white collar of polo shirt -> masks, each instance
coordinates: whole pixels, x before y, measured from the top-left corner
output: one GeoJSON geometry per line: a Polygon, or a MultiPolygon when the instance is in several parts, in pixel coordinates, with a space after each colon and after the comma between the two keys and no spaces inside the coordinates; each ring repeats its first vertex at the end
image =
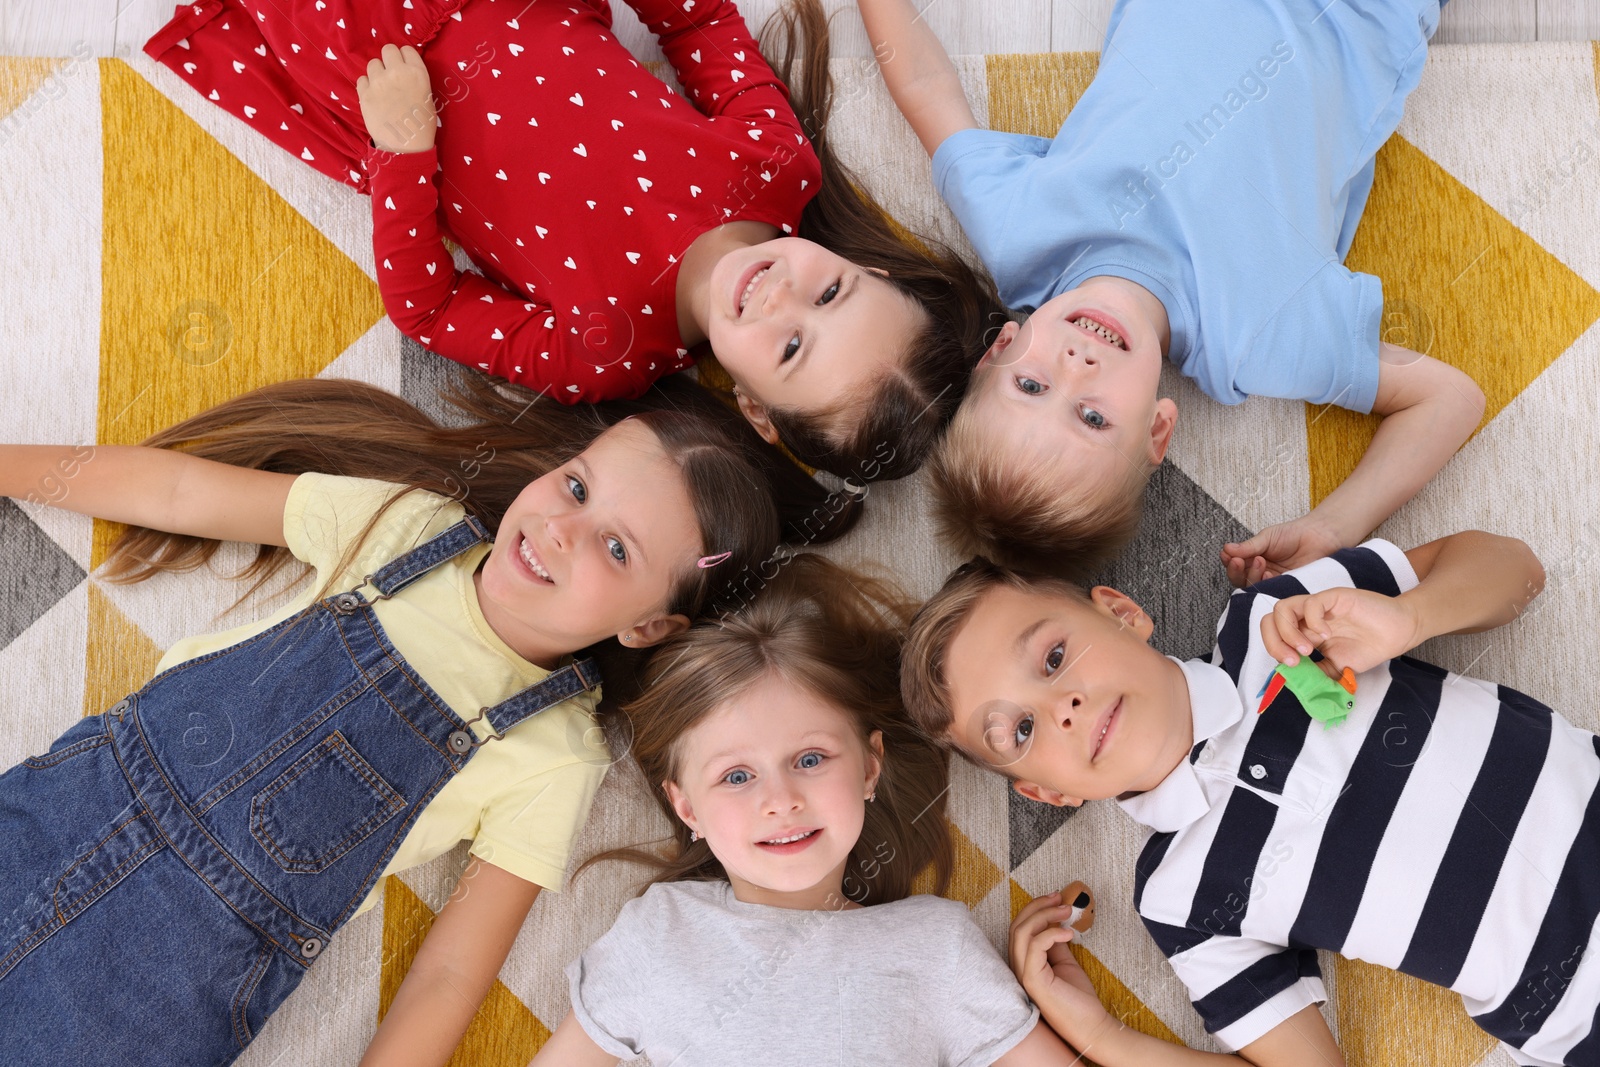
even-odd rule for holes
{"type": "MultiPolygon", "coordinates": [[[[1154,789],[1117,799],[1119,804],[1133,819],[1159,832],[1177,831],[1204,816],[1212,808],[1187,753],[1177,766],[1154,789]]],[[[1225,670],[1200,660],[1182,661],[1169,657],[1183,670],[1188,687],[1194,724],[1194,745],[1198,745],[1243,721],[1245,710],[1234,683],[1225,670]]]]}

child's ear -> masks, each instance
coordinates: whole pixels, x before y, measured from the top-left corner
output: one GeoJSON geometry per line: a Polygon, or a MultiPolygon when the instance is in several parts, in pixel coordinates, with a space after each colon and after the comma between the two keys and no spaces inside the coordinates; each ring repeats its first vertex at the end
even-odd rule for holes
{"type": "Polygon", "coordinates": [[[691,625],[691,621],[687,616],[679,614],[659,616],[620,632],[617,637],[625,648],[639,649],[653,646],[670,637],[685,630],[691,625]]]}
{"type": "Polygon", "coordinates": [[[740,412],[762,439],[771,445],[778,445],[780,437],[771,421],[766,406],[735,387],[734,394],[740,412]]]}
{"type": "Polygon", "coordinates": [[[1007,321],[1002,327],[992,343],[978,362],[977,367],[980,368],[991,365],[1013,342],[1020,331],[1020,325],[1014,321],[1007,321]]]}
{"type": "Polygon", "coordinates": [[[874,793],[881,777],[885,758],[884,754],[883,735],[881,730],[873,730],[868,739],[868,759],[866,788],[869,794],[874,793]]]}
{"type": "Polygon", "coordinates": [[[1090,592],[1090,598],[1096,608],[1135,632],[1143,640],[1148,641],[1153,634],[1154,622],[1132,598],[1116,589],[1106,586],[1096,586],[1090,592]]]}
{"type": "Polygon", "coordinates": [[[1147,453],[1151,466],[1159,466],[1162,461],[1169,446],[1177,419],[1178,410],[1174,401],[1169,398],[1159,398],[1156,403],[1149,434],[1148,449],[1147,453]]]}
{"type": "Polygon", "coordinates": [[[663,782],[662,787],[667,796],[674,811],[680,819],[687,825],[694,829],[694,815],[692,807],[687,798],[675,782],[668,780],[663,782]]]}
{"type": "Polygon", "coordinates": [[[1063,806],[1080,807],[1084,802],[1083,798],[1068,796],[1054,789],[1026,780],[1013,780],[1013,789],[1020,795],[1032,801],[1059,807],[1063,806]]]}

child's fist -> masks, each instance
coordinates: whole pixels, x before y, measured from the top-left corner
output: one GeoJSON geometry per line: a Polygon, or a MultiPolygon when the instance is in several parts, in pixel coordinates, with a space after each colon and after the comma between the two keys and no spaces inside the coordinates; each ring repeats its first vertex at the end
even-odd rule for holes
{"type": "Polygon", "coordinates": [[[1350,588],[1338,588],[1279,600],[1260,623],[1265,650],[1280,662],[1292,665],[1316,648],[1324,654],[1319,666],[1334,679],[1347,667],[1359,673],[1407,652],[1417,644],[1421,623],[1410,601],[1369,591],[1350,588]]]}
{"type": "Polygon", "coordinates": [[[375,145],[386,151],[404,153],[425,151],[433,147],[436,127],[435,112],[427,69],[418,51],[409,44],[401,48],[389,43],[383,47],[380,56],[368,63],[367,74],[358,79],[356,85],[363,121],[375,145]]]}

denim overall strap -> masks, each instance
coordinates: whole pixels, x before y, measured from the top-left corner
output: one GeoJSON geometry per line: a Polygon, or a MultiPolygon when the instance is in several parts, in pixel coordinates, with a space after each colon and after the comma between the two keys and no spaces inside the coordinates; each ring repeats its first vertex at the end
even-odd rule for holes
{"type": "Polygon", "coordinates": [[[601,675],[596,661],[591,658],[584,658],[553,672],[541,682],[527,688],[491,708],[484,708],[468,726],[485,717],[494,732],[488,740],[497,739],[517,724],[581,692],[592,690],[601,684],[601,675]]]}
{"type": "Polygon", "coordinates": [[[426,542],[391,561],[372,575],[367,576],[367,581],[379,592],[379,599],[388,599],[435,567],[481,543],[492,542],[493,538],[478,519],[469,515],[460,522],[426,542]]]}

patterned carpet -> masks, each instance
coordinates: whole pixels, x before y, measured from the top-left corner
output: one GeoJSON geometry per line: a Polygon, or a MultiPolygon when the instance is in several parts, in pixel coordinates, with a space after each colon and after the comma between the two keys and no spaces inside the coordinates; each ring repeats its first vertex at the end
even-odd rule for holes
{"type": "MultiPolygon", "coordinates": [[[[0,215],[16,227],[18,266],[0,281],[0,324],[11,348],[0,364],[0,413],[9,442],[127,443],[254,385],[305,374],[358,377],[423,400],[444,373],[442,362],[403,341],[384,316],[374,277],[367,201],[269,145],[142,57],[132,61],[0,59],[0,215]]],[[[1579,614],[1599,599],[1600,315],[1600,44],[1437,47],[1399,133],[1382,151],[1373,195],[1349,262],[1385,279],[1387,337],[1469,370],[1490,397],[1483,427],[1439,478],[1380,531],[1405,546],[1469,526],[1522,536],[1545,561],[1550,588],[1523,620],[1496,634],[1440,640],[1422,653],[1439,663],[1531,691],[1590,729],[1600,728],[1591,675],[1600,642],[1579,614]]],[[[163,648],[182,635],[270,608],[268,599],[228,611],[238,589],[203,573],[121,588],[96,580],[108,530],[46,507],[0,501],[0,767],[42,750],[80,714],[97,712],[144,681],[163,648]]],[[[1134,595],[1157,620],[1160,648],[1184,656],[1206,649],[1227,588],[1215,555],[1221,542],[1306,510],[1349,471],[1372,424],[1348,413],[1266,400],[1223,409],[1172,373],[1167,379],[1183,414],[1169,459],[1151,486],[1145,531],[1106,578],[1134,595]]],[[[1140,1029],[1211,1048],[1182,991],[1128,907],[1139,830],[1112,805],[1091,805],[1073,818],[1025,803],[958,762],[951,812],[961,855],[954,895],[998,942],[1019,903],[1081,877],[1099,893],[1098,925],[1079,950],[1105,1001],[1140,1029]]],[[[388,882],[382,907],[345,930],[241,1062],[355,1063],[461,865],[462,852],[388,882]]],[[[567,1010],[561,968],[606,927],[632,888],[624,870],[602,870],[541,899],[455,1064],[524,1064],[567,1010]]],[[[1361,964],[1326,958],[1331,1019],[1352,1067],[1509,1065],[1465,1018],[1454,996],[1361,964]]],[[[883,93],[871,61],[839,61],[843,103],[831,129],[870,186],[902,222],[960,240],[928,183],[928,163],[883,93]]],[[[979,119],[1001,129],[1051,134],[1095,71],[1092,53],[958,59],[979,119]]],[[[924,595],[951,566],[924,519],[924,487],[916,480],[873,489],[868,522],[834,554],[883,566],[924,595]]],[[[609,775],[577,855],[660,833],[636,773],[625,763],[609,775]]],[[[39,485],[42,500],[71,492],[70,482],[39,485]]]]}

